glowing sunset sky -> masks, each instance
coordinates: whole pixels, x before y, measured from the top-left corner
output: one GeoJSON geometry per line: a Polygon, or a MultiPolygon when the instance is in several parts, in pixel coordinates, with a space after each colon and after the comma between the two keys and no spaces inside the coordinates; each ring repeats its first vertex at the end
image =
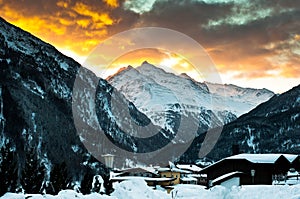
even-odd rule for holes
{"type": "MultiPolygon", "coordinates": [[[[175,0],[82,0],[75,1],[66,0],[0,0],[0,16],[9,22],[32,33],[36,36],[53,45],[63,53],[72,57],[82,64],[85,59],[98,44],[113,35],[133,28],[148,27],[160,27],[167,28],[181,32],[192,38],[202,45],[214,62],[224,83],[230,83],[245,87],[267,88],[275,92],[283,92],[300,83],[300,1],[296,0],[175,0]]],[[[149,62],[161,63],[174,65],[176,71],[176,64],[181,64],[186,69],[177,72],[188,72],[190,67],[171,52],[162,52],[146,49],[116,60],[120,68],[124,64],[139,65],[141,60],[147,57],[149,62]]],[[[194,52],[184,52],[189,55],[194,52]]],[[[133,44],[129,42],[128,46],[133,44]]]]}

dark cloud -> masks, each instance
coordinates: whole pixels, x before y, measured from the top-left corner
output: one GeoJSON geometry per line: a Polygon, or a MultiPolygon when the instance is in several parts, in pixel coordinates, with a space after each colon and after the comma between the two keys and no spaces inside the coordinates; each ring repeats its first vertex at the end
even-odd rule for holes
{"type": "Polygon", "coordinates": [[[188,1],[174,0],[170,1],[157,1],[153,6],[152,11],[142,14],[138,26],[159,26],[168,28],[183,32],[194,38],[194,39],[198,39],[202,37],[201,33],[203,29],[202,25],[208,23],[208,19],[215,19],[219,17],[223,17],[230,13],[230,9],[232,8],[233,4],[218,4],[212,5],[201,2],[193,1],[188,1]]]}
{"type": "MultiPolygon", "coordinates": [[[[283,70],[277,65],[272,63],[272,59],[266,59],[271,57],[285,55],[288,65],[300,65],[299,60],[291,58],[296,54],[287,52],[291,47],[290,41],[296,34],[300,35],[300,1],[286,0],[280,0],[268,1],[260,0],[223,3],[208,3],[201,1],[174,0],[170,1],[157,1],[153,6],[151,11],[142,14],[136,26],[157,26],[169,28],[182,32],[190,36],[196,40],[208,50],[210,54],[217,63],[227,64],[226,70],[238,70],[253,74],[252,76],[256,76],[258,67],[266,72],[278,69],[283,70]],[[267,47],[273,45],[277,46],[276,49],[267,47]],[[285,43],[280,45],[278,43],[285,43]]],[[[300,73],[295,73],[294,76],[299,77],[300,73]]]]}

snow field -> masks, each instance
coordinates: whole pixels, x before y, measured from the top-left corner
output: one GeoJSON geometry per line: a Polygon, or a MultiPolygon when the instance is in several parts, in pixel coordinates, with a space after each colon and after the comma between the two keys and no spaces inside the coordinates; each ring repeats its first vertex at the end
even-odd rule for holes
{"type": "Polygon", "coordinates": [[[216,186],[210,189],[205,189],[205,186],[193,185],[176,185],[172,192],[169,194],[160,190],[154,190],[146,184],[146,182],[141,179],[131,179],[133,180],[124,181],[115,185],[115,190],[110,196],[94,193],[87,195],[83,195],[72,190],[64,190],[55,196],[49,195],[13,193],[6,193],[1,199],[71,199],[75,198],[78,199],[197,199],[201,198],[216,199],[262,199],[266,198],[279,199],[300,199],[300,184],[291,186],[285,185],[250,185],[238,187],[234,186],[230,190],[222,186],[216,186]]]}

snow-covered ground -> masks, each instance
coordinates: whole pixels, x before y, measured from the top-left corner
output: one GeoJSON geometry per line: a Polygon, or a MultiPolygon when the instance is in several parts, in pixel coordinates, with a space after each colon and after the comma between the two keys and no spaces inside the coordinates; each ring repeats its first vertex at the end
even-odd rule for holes
{"type": "Polygon", "coordinates": [[[219,199],[262,199],[266,198],[279,199],[288,199],[286,198],[300,199],[300,185],[296,185],[292,186],[284,185],[280,186],[280,185],[274,186],[276,185],[252,185],[237,187],[236,186],[229,189],[222,186],[216,186],[208,190],[200,186],[196,187],[191,185],[180,185],[173,190],[170,195],[170,198],[182,199],[196,199],[200,198],[219,199]]]}
{"type": "Polygon", "coordinates": [[[142,199],[140,198],[147,199],[196,199],[202,198],[217,199],[261,199],[265,198],[280,199],[300,199],[300,185],[295,185],[291,186],[285,185],[253,185],[237,187],[233,187],[230,189],[220,186],[216,186],[208,190],[205,187],[197,185],[176,185],[170,194],[160,190],[154,190],[146,185],[146,183],[141,179],[134,179],[136,180],[124,181],[115,186],[115,190],[110,196],[102,195],[95,193],[87,195],[83,195],[72,190],[64,190],[55,196],[50,195],[28,194],[20,194],[8,193],[1,197],[1,199],[23,199],[27,198],[34,199],[67,199],[71,198],[84,199],[142,199]]]}

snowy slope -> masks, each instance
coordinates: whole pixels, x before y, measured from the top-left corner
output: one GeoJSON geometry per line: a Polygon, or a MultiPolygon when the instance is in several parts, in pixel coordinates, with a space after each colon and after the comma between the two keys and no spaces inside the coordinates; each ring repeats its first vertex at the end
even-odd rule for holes
{"type": "Polygon", "coordinates": [[[236,120],[229,124],[224,126],[222,133],[214,149],[211,151],[210,156],[216,159],[224,158],[232,153],[231,148],[232,144],[235,144],[239,146],[240,150],[246,153],[287,153],[298,154],[300,151],[300,141],[299,137],[300,129],[300,122],[299,118],[300,114],[300,84],[292,89],[280,95],[272,97],[271,99],[266,102],[261,104],[254,109],[240,117],[236,120]]]}
{"type": "Polygon", "coordinates": [[[196,117],[204,111],[212,111],[212,115],[214,115],[216,119],[215,123],[220,124],[228,123],[243,114],[249,111],[261,103],[272,97],[274,93],[265,89],[257,89],[243,88],[232,85],[224,85],[208,83],[207,82],[203,83],[197,82],[188,76],[184,74],[178,76],[172,73],[167,73],[162,69],[145,62],[142,65],[136,68],[130,67],[124,68],[113,76],[109,77],[108,81],[122,93],[126,98],[134,103],[138,109],[147,115],[155,123],[161,126],[164,126],[164,113],[172,105],[178,103],[183,114],[191,113],[196,117]]]}
{"type": "Polygon", "coordinates": [[[226,105],[228,109],[229,110],[236,114],[238,117],[248,112],[254,108],[258,105],[268,100],[273,96],[274,96],[274,93],[269,90],[265,89],[263,89],[243,88],[235,85],[230,84],[226,84],[224,85],[205,82],[205,83],[209,88],[210,93],[211,93],[217,96],[218,100],[224,100],[226,105]]]}

